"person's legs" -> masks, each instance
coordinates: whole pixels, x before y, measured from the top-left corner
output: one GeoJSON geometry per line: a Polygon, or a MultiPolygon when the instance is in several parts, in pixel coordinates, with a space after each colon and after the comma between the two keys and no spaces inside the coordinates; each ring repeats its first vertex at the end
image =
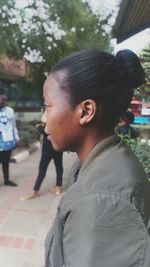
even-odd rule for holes
{"type": "Polygon", "coordinates": [[[3,154],[2,167],[4,178],[5,181],[9,179],[9,160],[10,162],[11,151],[10,150],[8,151],[3,151],[3,154]]]}
{"type": "Polygon", "coordinates": [[[51,156],[47,155],[42,155],[41,158],[39,166],[39,170],[37,178],[33,188],[34,191],[39,191],[41,185],[45,177],[48,166],[52,158],[51,156]]]}
{"type": "Polygon", "coordinates": [[[57,152],[56,153],[54,156],[54,162],[56,169],[56,186],[62,186],[62,182],[63,170],[63,165],[62,161],[63,157],[63,153],[57,152]]]}
{"type": "Polygon", "coordinates": [[[46,173],[49,163],[52,158],[51,155],[44,154],[42,153],[39,165],[39,169],[37,177],[33,188],[33,192],[28,195],[27,195],[23,197],[21,197],[21,200],[29,200],[35,198],[39,196],[39,190],[42,183],[45,177],[46,173]]]}
{"type": "Polygon", "coordinates": [[[9,151],[2,151],[1,153],[3,154],[2,165],[2,169],[4,177],[4,184],[10,186],[16,186],[18,185],[10,180],[9,179],[9,163],[11,155],[12,150],[7,150],[9,151]]]}
{"type": "Polygon", "coordinates": [[[55,166],[56,168],[56,186],[51,188],[50,190],[51,192],[57,194],[58,196],[61,192],[62,181],[63,171],[63,162],[62,164],[63,153],[60,153],[56,152],[53,157],[55,166]]]}

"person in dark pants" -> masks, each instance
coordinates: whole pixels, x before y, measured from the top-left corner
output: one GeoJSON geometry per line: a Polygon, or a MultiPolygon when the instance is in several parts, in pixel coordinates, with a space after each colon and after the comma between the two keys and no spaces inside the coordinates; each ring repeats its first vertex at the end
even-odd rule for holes
{"type": "Polygon", "coordinates": [[[2,168],[4,179],[4,185],[9,186],[17,186],[17,184],[10,180],[9,177],[9,164],[12,150],[16,147],[16,145],[19,140],[18,132],[16,126],[16,121],[14,113],[14,110],[10,107],[6,106],[7,96],[2,92],[0,92],[0,161],[2,164],[2,168]]]}
{"type": "Polygon", "coordinates": [[[13,182],[9,180],[9,163],[11,155],[12,150],[8,150],[6,151],[0,151],[0,161],[2,164],[2,169],[4,177],[4,184],[7,185],[15,186],[17,185],[13,182]]]}
{"type": "Polygon", "coordinates": [[[53,148],[51,142],[47,139],[47,135],[44,131],[44,124],[42,123],[37,126],[38,130],[43,136],[42,150],[41,157],[39,165],[39,169],[37,177],[33,188],[33,192],[30,194],[26,196],[21,198],[21,200],[25,200],[34,198],[39,196],[39,191],[42,183],[45,177],[48,166],[51,160],[52,160],[53,158],[56,169],[56,186],[50,188],[50,192],[55,193],[53,194],[59,195],[61,192],[62,180],[63,170],[63,166],[62,162],[63,158],[63,153],[61,152],[56,152],[53,148]]]}

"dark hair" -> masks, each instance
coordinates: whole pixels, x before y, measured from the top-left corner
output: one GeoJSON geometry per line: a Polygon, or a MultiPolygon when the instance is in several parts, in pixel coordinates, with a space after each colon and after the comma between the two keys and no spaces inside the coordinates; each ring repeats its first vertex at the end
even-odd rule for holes
{"type": "Polygon", "coordinates": [[[1,87],[0,89],[0,95],[4,95],[5,93],[5,92],[1,87]]]}
{"type": "Polygon", "coordinates": [[[101,106],[104,113],[104,120],[106,123],[105,127],[110,128],[114,127],[121,115],[125,112],[129,105],[133,96],[133,89],[141,85],[144,81],[144,72],[139,60],[136,54],[129,50],[124,50],[120,51],[114,56],[110,54],[105,52],[101,52],[97,50],[87,50],[74,53],[60,61],[54,66],[51,73],[53,73],[57,76],[56,71],[64,71],[63,77],[60,82],[60,87],[65,90],[69,90],[71,104],[75,106],[77,104],[86,99],[93,99],[101,106]]]}
{"type": "Polygon", "coordinates": [[[134,122],[134,114],[132,112],[128,111],[127,111],[120,117],[123,119],[129,124],[134,122]]]}

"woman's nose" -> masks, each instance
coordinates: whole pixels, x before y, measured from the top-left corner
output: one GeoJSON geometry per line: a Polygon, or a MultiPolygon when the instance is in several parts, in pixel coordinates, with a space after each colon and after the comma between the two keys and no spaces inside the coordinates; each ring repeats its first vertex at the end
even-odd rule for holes
{"type": "Polygon", "coordinates": [[[46,121],[46,111],[44,111],[43,116],[42,114],[41,120],[45,125],[46,121]]]}

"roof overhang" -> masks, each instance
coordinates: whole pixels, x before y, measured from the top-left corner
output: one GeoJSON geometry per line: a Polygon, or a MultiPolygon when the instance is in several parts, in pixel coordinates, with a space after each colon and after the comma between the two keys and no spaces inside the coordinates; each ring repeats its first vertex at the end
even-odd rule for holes
{"type": "Polygon", "coordinates": [[[130,37],[135,34],[145,29],[150,27],[150,0],[122,0],[121,2],[115,24],[112,31],[113,38],[117,38],[117,43],[119,43],[130,37]]]}

